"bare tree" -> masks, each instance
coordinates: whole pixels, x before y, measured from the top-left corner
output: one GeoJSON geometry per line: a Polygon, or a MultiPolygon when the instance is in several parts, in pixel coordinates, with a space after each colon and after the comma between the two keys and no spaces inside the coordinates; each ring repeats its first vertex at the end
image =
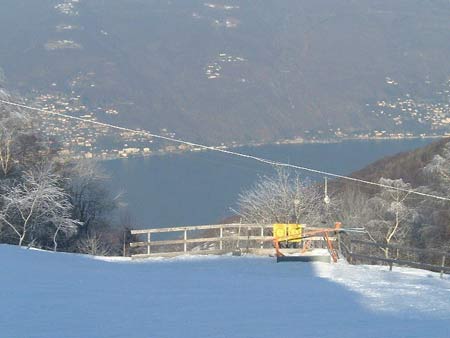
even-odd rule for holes
{"type": "MultiPolygon", "coordinates": [[[[415,209],[407,205],[407,200],[410,194],[409,192],[401,191],[394,189],[383,188],[380,192],[368,201],[371,213],[371,220],[365,226],[367,233],[372,240],[389,244],[394,240],[400,244],[406,239],[411,227],[418,215],[415,209]]],[[[408,190],[412,189],[410,184],[406,183],[401,179],[391,180],[393,179],[380,178],[379,183],[385,185],[408,190]]],[[[383,249],[387,259],[389,256],[389,248],[383,249]]]]}
{"type": "Polygon", "coordinates": [[[110,253],[110,249],[107,244],[103,240],[101,235],[96,233],[91,233],[84,238],[80,240],[77,246],[78,251],[82,253],[99,256],[105,256],[110,253]]]}
{"type": "Polygon", "coordinates": [[[70,201],[73,206],[72,213],[72,218],[79,220],[82,224],[79,229],[79,235],[84,236],[93,231],[96,231],[98,227],[107,222],[103,219],[110,217],[111,213],[119,203],[119,196],[113,198],[104,183],[109,178],[101,169],[96,161],[81,160],[73,164],[68,167],[63,175],[68,178],[66,189],[69,195],[70,201]]]}
{"type": "Polygon", "coordinates": [[[322,196],[318,188],[309,182],[301,180],[298,175],[294,175],[283,169],[277,169],[276,174],[271,177],[265,176],[260,178],[258,182],[251,188],[243,192],[239,195],[238,204],[239,209],[238,213],[245,222],[268,223],[298,223],[319,224],[321,219],[323,208],[322,196]]]}
{"type": "MultiPolygon", "coordinates": [[[[41,160],[42,157],[49,157],[54,154],[45,142],[43,137],[38,133],[34,127],[35,118],[18,107],[11,107],[0,103],[0,173],[3,177],[8,176],[12,173],[18,171],[25,170],[41,160]]],[[[7,100],[11,100],[10,96],[0,90],[0,97],[7,100]]]]}
{"type": "Polygon", "coordinates": [[[450,141],[444,147],[441,155],[435,155],[431,161],[423,168],[423,173],[433,182],[430,182],[438,189],[449,195],[450,191],[450,141]]]}
{"type": "Polygon", "coordinates": [[[11,153],[11,148],[13,140],[12,135],[4,125],[0,125],[0,164],[2,173],[6,176],[9,172],[11,168],[12,163],[11,158],[12,158],[11,153]]]}
{"type": "MultiPolygon", "coordinates": [[[[418,229],[417,233],[418,241],[423,245],[434,248],[442,248],[448,251],[448,244],[450,240],[450,228],[449,223],[450,215],[450,211],[448,207],[448,202],[440,200],[423,199],[417,204],[422,218],[422,224],[418,229]]],[[[444,146],[441,154],[435,155],[431,161],[424,167],[422,172],[428,180],[428,185],[419,188],[425,193],[450,196],[450,142],[447,142],[444,146]]]]}
{"type": "Polygon", "coordinates": [[[58,177],[52,171],[51,166],[42,166],[36,169],[24,172],[23,176],[19,182],[10,186],[8,185],[3,187],[3,193],[2,197],[3,207],[0,213],[0,222],[6,225],[15,233],[18,238],[18,245],[22,246],[28,235],[32,235],[45,229],[52,233],[53,237],[54,250],[57,250],[57,237],[60,232],[69,233],[75,230],[74,222],[70,217],[71,204],[69,203],[68,196],[59,185],[58,177]]]}
{"type": "Polygon", "coordinates": [[[25,130],[29,124],[29,120],[26,115],[16,111],[12,112],[4,110],[0,116],[0,165],[1,173],[5,176],[9,174],[14,164],[18,150],[18,144],[20,141],[20,136],[25,133],[25,130]]]}
{"type": "Polygon", "coordinates": [[[336,196],[334,200],[337,200],[336,204],[333,209],[333,218],[343,223],[346,227],[353,228],[359,228],[365,226],[370,220],[372,212],[369,202],[369,196],[356,187],[350,185],[343,188],[343,191],[336,196]]]}

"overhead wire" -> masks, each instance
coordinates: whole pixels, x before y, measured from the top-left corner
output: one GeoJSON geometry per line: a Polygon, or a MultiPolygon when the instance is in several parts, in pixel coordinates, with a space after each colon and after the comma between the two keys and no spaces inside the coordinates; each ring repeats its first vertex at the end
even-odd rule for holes
{"type": "Polygon", "coordinates": [[[255,161],[277,167],[287,168],[304,171],[325,176],[354,182],[386,189],[399,191],[424,197],[432,198],[445,201],[450,201],[450,198],[417,191],[411,189],[401,188],[348,176],[333,173],[321,170],[272,160],[221,148],[202,144],[157,134],[144,130],[129,128],[112,124],[70,115],[67,114],[26,105],[15,102],[0,99],[0,102],[8,105],[56,116],[65,117],[65,118],[78,121],[97,125],[108,128],[152,137],[154,138],[207,150],[218,152],[246,159],[255,161]]]}

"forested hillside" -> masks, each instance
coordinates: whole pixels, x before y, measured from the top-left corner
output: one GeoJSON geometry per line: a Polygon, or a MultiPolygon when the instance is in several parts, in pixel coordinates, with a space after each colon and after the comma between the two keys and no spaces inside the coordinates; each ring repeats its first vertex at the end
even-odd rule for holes
{"type": "MultiPolygon", "coordinates": [[[[450,201],[417,195],[403,191],[397,191],[360,184],[348,183],[339,180],[335,186],[342,220],[352,225],[364,225],[373,236],[380,242],[386,242],[386,240],[412,246],[443,249],[448,252],[450,248],[450,201]]],[[[351,176],[403,189],[415,191],[446,198],[450,198],[450,142],[447,138],[410,152],[402,153],[382,159],[355,173],[351,176]]]]}
{"type": "Polygon", "coordinates": [[[19,91],[40,104],[49,106],[66,102],[75,103],[100,119],[156,131],[169,131],[190,139],[206,141],[210,143],[264,141],[300,137],[311,139],[384,133],[441,133],[448,130],[448,98],[450,67],[448,62],[450,33],[450,4],[446,1],[401,0],[319,1],[205,1],[79,0],[4,0],[0,14],[0,29],[4,43],[0,47],[0,83],[19,91]]]}

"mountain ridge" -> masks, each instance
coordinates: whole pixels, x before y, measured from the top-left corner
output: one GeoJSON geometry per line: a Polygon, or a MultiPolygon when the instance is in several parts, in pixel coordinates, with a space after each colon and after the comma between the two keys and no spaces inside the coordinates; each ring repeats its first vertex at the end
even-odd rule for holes
{"type": "Polygon", "coordinates": [[[398,105],[393,112],[382,112],[378,102],[390,103],[414,98],[416,106],[429,99],[443,104],[442,120],[449,114],[444,106],[449,97],[434,99],[436,91],[445,91],[450,73],[450,66],[447,61],[450,26],[447,19],[450,9],[447,1],[426,2],[417,0],[341,2],[329,0],[319,3],[291,1],[261,4],[257,1],[231,1],[209,3],[193,0],[181,2],[138,1],[108,1],[46,0],[39,6],[24,0],[6,0],[5,11],[0,14],[0,27],[7,41],[0,49],[0,67],[4,70],[7,86],[31,98],[40,94],[64,93],[69,96],[80,96],[80,100],[92,110],[113,108],[119,111],[119,115],[106,118],[115,123],[157,131],[163,128],[194,141],[203,141],[213,144],[232,143],[272,142],[279,139],[302,137],[327,137],[339,134],[366,134],[377,130],[390,132],[437,133],[447,130],[447,125],[432,124],[426,117],[435,115],[433,106],[428,108],[422,122],[398,105]],[[401,117],[400,125],[394,118],[401,117]]]}

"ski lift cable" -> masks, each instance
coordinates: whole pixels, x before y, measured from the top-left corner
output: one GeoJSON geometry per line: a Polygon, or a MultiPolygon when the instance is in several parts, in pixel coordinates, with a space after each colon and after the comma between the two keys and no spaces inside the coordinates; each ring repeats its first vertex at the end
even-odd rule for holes
{"type": "Polygon", "coordinates": [[[87,119],[49,110],[33,107],[15,102],[0,99],[0,102],[9,105],[43,113],[49,115],[64,117],[73,120],[98,125],[104,127],[127,132],[144,135],[159,139],[212,151],[218,152],[229,155],[256,161],[261,163],[279,167],[295,169],[325,176],[378,187],[390,190],[393,190],[435,199],[446,201],[450,201],[450,198],[403,188],[395,187],[379,183],[356,178],[307,167],[276,161],[234,151],[184,140],[156,134],[145,130],[134,129],[103,122],[87,119]]]}

